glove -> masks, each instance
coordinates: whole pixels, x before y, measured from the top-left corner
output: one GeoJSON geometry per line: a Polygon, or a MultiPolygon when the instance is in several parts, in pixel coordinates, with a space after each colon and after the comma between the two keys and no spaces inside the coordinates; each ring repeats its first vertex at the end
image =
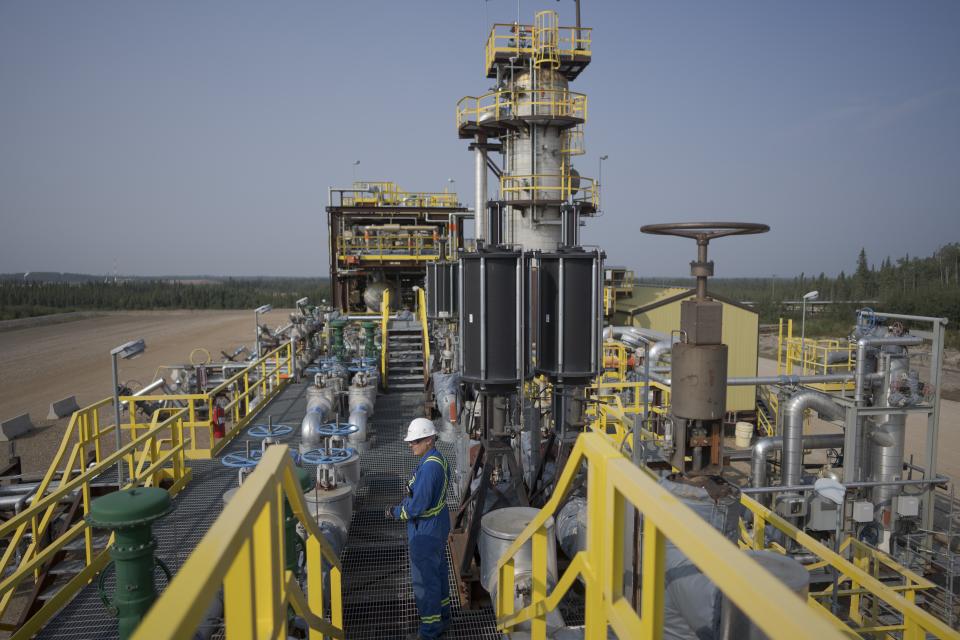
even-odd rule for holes
{"type": "Polygon", "coordinates": [[[390,520],[394,520],[396,519],[393,513],[393,507],[389,507],[385,509],[384,515],[385,519],[390,520]]]}

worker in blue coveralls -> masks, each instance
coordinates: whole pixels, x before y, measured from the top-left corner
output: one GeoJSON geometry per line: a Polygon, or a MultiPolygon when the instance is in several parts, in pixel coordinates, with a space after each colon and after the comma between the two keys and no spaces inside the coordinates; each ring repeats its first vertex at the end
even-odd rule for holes
{"type": "Polygon", "coordinates": [[[446,546],[450,525],[449,512],[445,501],[450,475],[447,461],[435,446],[436,431],[431,420],[420,417],[410,422],[405,440],[419,461],[407,486],[407,493],[400,505],[387,508],[385,515],[388,519],[398,519],[407,523],[410,564],[415,601],[420,618],[419,632],[410,638],[434,639],[440,637],[450,624],[451,616],[446,546]]]}

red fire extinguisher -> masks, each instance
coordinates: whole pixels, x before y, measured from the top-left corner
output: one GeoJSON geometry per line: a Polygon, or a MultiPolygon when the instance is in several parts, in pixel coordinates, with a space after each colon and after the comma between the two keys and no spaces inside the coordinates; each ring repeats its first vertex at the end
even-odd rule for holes
{"type": "Polygon", "coordinates": [[[219,402],[215,402],[211,414],[211,420],[213,428],[213,433],[214,437],[219,439],[225,437],[225,412],[224,407],[220,406],[219,402]]]}

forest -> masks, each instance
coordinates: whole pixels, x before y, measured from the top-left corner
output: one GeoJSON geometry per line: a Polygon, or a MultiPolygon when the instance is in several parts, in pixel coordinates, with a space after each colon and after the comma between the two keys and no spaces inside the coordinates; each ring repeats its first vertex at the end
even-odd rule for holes
{"type": "Polygon", "coordinates": [[[264,304],[271,304],[276,308],[291,308],[299,298],[307,297],[315,304],[329,296],[329,280],[319,278],[284,278],[192,279],[188,281],[139,278],[133,279],[90,279],[72,278],[68,281],[52,281],[21,278],[0,278],[0,320],[74,311],[97,310],[206,309],[252,309],[264,304]]]}
{"type": "MultiPolygon", "coordinates": [[[[776,323],[779,317],[800,318],[800,311],[786,311],[784,301],[799,301],[807,292],[818,291],[818,300],[835,303],[807,314],[806,327],[808,335],[840,336],[848,333],[855,309],[867,307],[890,312],[949,318],[947,344],[960,347],[960,243],[952,243],[942,247],[927,257],[905,256],[894,259],[885,256],[878,264],[871,262],[863,248],[856,257],[854,270],[849,274],[843,271],[836,275],[802,273],[795,277],[712,278],[709,285],[711,292],[738,301],[747,302],[760,313],[760,323],[776,323]]],[[[669,282],[692,286],[693,279],[669,282]]]]}

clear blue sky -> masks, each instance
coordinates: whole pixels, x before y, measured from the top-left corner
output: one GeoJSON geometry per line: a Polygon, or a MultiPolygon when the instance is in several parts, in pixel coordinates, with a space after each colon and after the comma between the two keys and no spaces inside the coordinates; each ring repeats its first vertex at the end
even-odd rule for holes
{"type": "MultiPolygon", "coordinates": [[[[515,20],[517,2],[469,0],[368,2],[286,1],[2,1],[0,13],[0,272],[31,270],[111,272],[138,274],[327,275],[325,208],[327,186],[349,184],[353,160],[361,160],[357,178],[397,180],[407,190],[441,190],[452,177],[463,200],[472,204],[472,158],[454,130],[454,105],[461,96],[486,93],[482,53],[489,22],[515,20]]],[[[945,1],[641,2],[583,0],[583,23],[594,28],[594,61],[572,88],[590,95],[585,155],[577,161],[582,174],[595,176],[598,155],[609,154],[603,170],[605,216],[589,222],[583,240],[604,246],[611,262],[630,265],[643,275],[685,275],[693,243],[640,235],[641,224],[707,218],[766,222],[774,228],[770,235],[718,241],[712,252],[720,277],[851,271],[861,245],[874,263],[886,255],[923,255],[960,238],[960,1],[945,1]]],[[[573,1],[521,2],[523,23],[541,8],[556,8],[563,24],[573,24],[573,1]]]]}

